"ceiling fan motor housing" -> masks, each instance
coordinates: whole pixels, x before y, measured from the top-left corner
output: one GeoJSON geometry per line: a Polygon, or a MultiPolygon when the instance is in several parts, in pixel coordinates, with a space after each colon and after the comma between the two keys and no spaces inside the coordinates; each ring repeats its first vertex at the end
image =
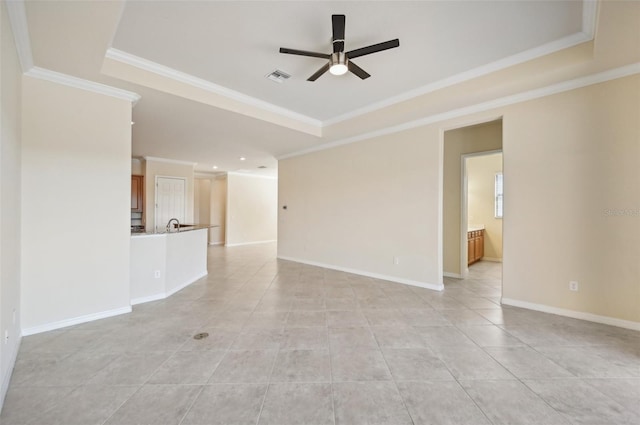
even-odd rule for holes
{"type": "Polygon", "coordinates": [[[330,67],[329,71],[335,75],[341,75],[345,74],[348,70],[348,59],[345,52],[337,52],[331,54],[330,63],[330,67]]]}

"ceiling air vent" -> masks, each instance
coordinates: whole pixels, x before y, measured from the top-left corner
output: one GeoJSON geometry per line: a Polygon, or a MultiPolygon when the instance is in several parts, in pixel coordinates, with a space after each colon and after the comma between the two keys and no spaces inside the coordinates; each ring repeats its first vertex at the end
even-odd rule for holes
{"type": "Polygon", "coordinates": [[[281,83],[286,80],[290,78],[290,75],[280,70],[277,70],[277,69],[270,73],[270,74],[266,75],[266,78],[272,81],[279,83],[281,83]]]}
{"type": "Polygon", "coordinates": [[[263,165],[262,165],[257,167],[259,169],[265,169],[268,167],[263,165]]]}

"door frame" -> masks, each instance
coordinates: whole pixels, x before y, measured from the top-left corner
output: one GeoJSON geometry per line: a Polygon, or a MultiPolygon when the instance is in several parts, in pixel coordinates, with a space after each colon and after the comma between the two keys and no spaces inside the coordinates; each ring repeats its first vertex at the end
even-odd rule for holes
{"type": "Polygon", "coordinates": [[[184,197],[183,208],[184,208],[183,212],[183,216],[186,221],[187,196],[187,178],[183,177],[170,176],[160,175],[156,175],[154,185],[155,183],[154,202],[154,227],[157,231],[158,227],[158,178],[181,180],[184,182],[184,197]]]}
{"type": "Polygon", "coordinates": [[[503,149],[494,149],[496,150],[483,151],[464,154],[461,155],[461,195],[460,228],[461,232],[460,237],[460,267],[462,278],[468,277],[469,272],[468,263],[467,236],[468,230],[468,184],[467,159],[475,157],[491,155],[500,153],[503,154],[503,164],[504,162],[504,158],[503,149]]]}

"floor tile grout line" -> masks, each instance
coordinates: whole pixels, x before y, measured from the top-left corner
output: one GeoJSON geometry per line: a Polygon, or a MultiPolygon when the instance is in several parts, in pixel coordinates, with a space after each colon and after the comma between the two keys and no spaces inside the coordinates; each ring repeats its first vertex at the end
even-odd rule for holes
{"type": "Polygon", "coordinates": [[[117,408],[115,408],[107,418],[102,423],[102,425],[103,425],[107,424],[112,417],[126,404],[129,400],[143,388],[143,385],[139,385],[137,389],[127,398],[120,403],[117,408]]]}
{"type": "Polygon", "coordinates": [[[329,374],[331,402],[333,417],[333,424],[336,425],[337,421],[337,415],[335,405],[334,387],[333,366],[333,360],[331,354],[331,350],[330,343],[328,321],[327,324],[327,332],[326,330],[327,338],[327,347],[329,362],[329,374]]]}
{"type": "MultiPolygon", "coordinates": [[[[249,315],[257,311],[260,300],[264,300],[267,294],[267,288],[272,286],[275,278],[273,277],[268,287],[264,287],[264,284],[257,282],[252,282],[253,277],[242,277],[242,282],[230,295],[234,296],[236,301],[241,298],[242,294],[246,293],[251,295],[252,287],[255,292],[255,295],[261,295],[257,302],[253,297],[250,298],[250,302],[244,303],[236,303],[243,312],[248,312],[249,315]]],[[[396,301],[391,301],[391,304],[382,307],[381,309],[394,309],[403,304],[394,297],[396,293],[395,291],[387,292],[383,282],[375,280],[369,282],[358,282],[359,287],[364,287],[369,284],[373,284],[376,289],[385,290],[385,295],[388,300],[394,299],[396,301]]],[[[518,382],[518,381],[526,386],[524,381],[528,378],[521,378],[509,369],[489,352],[489,349],[493,346],[488,346],[481,340],[477,341],[479,342],[473,341],[472,342],[511,374],[515,376],[516,380],[510,379],[504,381],[518,382]]],[[[483,310],[481,309],[469,308],[468,306],[463,304],[458,307],[452,307],[444,309],[436,309],[428,302],[427,297],[424,298],[420,297],[424,303],[430,310],[440,314],[443,312],[456,310],[473,311],[479,314],[478,310],[483,310]]],[[[530,349],[542,358],[565,370],[566,370],[563,366],[555,361],[550,357],[539,351],[540,345],[531,345],[523,343],[522,347],[530,349]]],[[[298,281],[305,279],[309,280],[314,288],[319,284],[318,283],[317,277],[310,273],[307,277],[303,277],[301,272],[297,272],[298,277],[292,277],[292,273],[286,278],[288,279],[298,281]]],[[[481,314],[482,317],[489,320],[490,324],[484,325],[488,327],[489,325],[494,326],[513,338],[520,339],[514,334],[513,334],[506,328],[504,323],[500,324],[488,319],[488,317],[495,317],[493,316],[486,316],[481,314]]],[[[375,304],[359,304],[348,310],[359,311],[367,310],[372,311],[379,309],[381,305],[375,304]]],[[[182,304],[177,305],[193,305],[204,297],[197,297],[198,293],[185,296],[182,304]],[[191,298],[196,295],[196,298],[191,298]]],[[[568,379],[582,382],[591,387],[593,387],[586,377],[579,377],[575,372],[567,371],[572,377],[562,378],[556,378],[559,379],[568,379]]],[[[585,343],[581,343],[582,339],[577,339],[570,347],[589,347],[593,344],[586,343],[589,341],[584,339],[585,343]]],[[[323,270],[325,277],[322,283],[326,288],[324,293],[319,297],[327,299],[328,293],[328,285],[326,277],[327,275],[327,270],[323,270]]],[[[227,276],[230,276],[242,269],[240,262],[236,261],[234,264],[235,270],[233,273],[227,273],[224,278],[220,278],[222,283],[227,276]]],[[[266,266],[267,262],[262,262],[260,268],[252,267],[252,272],[251,276],[257,276],[260,270],[264,270],[266,266]]],[[[233,343],[241,331],[234,332],[234,340],[225,349],[219,351],[224,351],[226,357],[233,343]]],[[[374,339],[378,345],[378,350],[381,351],[384,359],[387,364],[387,369],[389,366],[387,359],[382,351],[379,338],[374,335],[374,339]]],[[[227,303],[224,307],[224,311],[231,311],[235,308],[233,303],[227,303]]],[[[461,331],[461,326],[468,326],[461,322],[462,323],[450,323],[446,326],[454,326],[461,331]]],[[[614,399],[596,388],[596,391],[606,399],[615,401],[614,399]]],[[[182,348],[186,342],[186,341],[174,351],[169,350],[170,356],[166,359],[168,359],[182,348]]],[[[374,329],[374,328],[371,324],[369,319],[366,317],[368,325],[359,327],[367,327],[372,334],[374,329]]],[[[333,388],[334,380],[333,373],[331,373],[330,382],[332,389],[332,400],[333,398],[333,388]]],[[[542,319],[541,323],[550,326],[555,326],[554,322],[548,322],[542,319]]],[[[311,298],[315,295],[309,293],[299,297],[300,298],[311,298]]],[[[391,380],[393,380],[397,388],[399,381],[391,374],[391,380]]],[[[288,315],[287,317],[291,315],[291,313],[295,307],[292,305],[287,311],[288,315]]],[[[59,335],[55,338],[60,338],[65,334],[75,331],[75,329],[73,330],[65,331],[65,333],[59,335]]],[[[137,387],[134,393],[135,395],[146,383],[137,387]]],[[[204,386],[210,385],[208,382],[207,384],[201,385],[199,394],[204,390],[204,386]]],[[[267,385],[267,387],[273,383],[273,376],[271,376],[267,385]]],[[[347,284],[352,288],[356,287],[353,281],[347,284]]],[[[330,353],[331,347],[329,341],[328,342],[329,358],[331,359],[330,353]]],[[[327,334],[331,331],[327,322],[326,330],[327,334]]],[[[630,410],[621,405],[619,406],[628,412],[632,412],[630,410]]],[[[328,307],[325,303],[323,311],[329,311],[328,307]]],[[[460,386],[460,380],[454,377],[454,379],[460,386]]],[[[336,421],[335,408],[334,406],[334,422],[336,421]]],[[[278,353],[282,351],[284,347],[279,347],[278,353]]],[[[271,375],[273,375],[274,367],[276,367],[272,365],[271,375]]],[[[240,329],[246,329],[245,324],[243,324],[240,329]]],[[[533,391],[533,393],[539,398],[543,398],[533,391]]],[[[273,275],[278,277],[278,273],[274,271],[273,275]]],[[[599,346],[607,346],[607,344],[596,344],[599,346]]],[[[455,294],[448,298],[455,299],[455,294]]],[[[116,332],[117,331],[111,328],[111,333],[116,332]]],[[[486,297],[477,296],[477,298],[481,298],[486,299],[486,297]]],[[[158,371],[156,370],[150,375],[152,376],[158,371]]],[[[366,381],[351,381],[354,382],[368,382],[366,381]]],[[[303,268],[298,268],[298,270],[307,270],[303,268]]],[[[257,280],[264,280],[260,276],[257,280]]],[[[131,398],[131,396],[123,402],[124,403],[131,398]]],[[[330,365],[330,369],[332,370],[334,366],[330,365]]],[[[480,325],[469,325],[472,326],[482,326],[480,325]]],[[[531,391],[531,387],[526,387],[531,391]]],[[[306,309],[302,309],[301,311],[306,311],[306,309]]],[[[257,350],[248,350],[252,352],[257,350]]],[[[219,365],[219,362],[216,366],[216,369],[219,365]]],[[[568,346],[562,345],[563,348],[568,346]]],[[[115,411],[119,410],[118,406],[115,411]]],[[[570,325],[574,325],[574,323],[570,323],[570,325]]],[[[316,382],[308,382],[312,384],[316,382]]],[[[197,400],[197,395],[194,400],[197,400]]],[[[73,388],[71,392],[75,391],[73,388]]],[[[266,389],[265,391],[265,398],[266,396],[266,389]]],[[[263,397],[263,404],[265,400],[263,397]]],[[[78,387],[84,386],[83,384],[78,387]]],[[[503,323],[505,320],[501,320],[503,323]]],[[[389,327],[393,329],[393,326],[389,327]]],[[[374,379],[372,382],[376,382],[374,379]]],[[[183,417],[182,421],[184,421],[183,417]]],[[[277,360],[277,353],[276,358],[277,360]]]]}
{"type": "Polygon", "coordinates": [[[199,390],[195,396],[187,409],[182,417],[179,421],[177,425],[182,425],[184,421],[204,390],[205,386],[201,385],[199,390]]]}
{"type": "Polygon", "coordinates": [[[266,390],[265,391],[259,412],[256,419],[256,425],[258,425],[260,421],[266,400],[267,397],[271,386],[271,382],[273,374],[280,350],[278,350],[280,349],[276,350],[276,355],[275,355],[272,363],[270,372],[266,382],[267,386],[266,390]]]}
{"type": "Polygon", "coordinates": [[[375,335],[371,329],[372,334],[377,345],[383,360],[388,371],[389,372],[390,382],[393,382],[393,385],[400,399],[405,410],[413,425],[415,425],[415,421],[398,386],[398,384],[392,372],[387,359],[382,348],[378,339],[375,335]]]}
{"type": "MultiPolygon", "coordinates": [[[[559,411],[549,404],[549,402],[534,391],[518,376],[514,373],[486,350],[487,347],[481,345],[473,341],[481,350],[515,378],[515,380],[525,387],[533,395],[561,417],[566,419],[566,416],[560,411],[559,411]]],[[[487,414],[470,394],[465,387],[461,385],[459,379],[454,376],[457,382],[467,395],[476,405],[485,416],[490,423],[494,423],[490,419],[487,414]]],[[[510,336],[522,342],[524,346],[533,350],[544,357],[545,359],[550,360],[541,353],[540,353],[531,346],[505,330],[494,324],[492,325],[506,333],[510,336]]],[[[456,324],[457,329],[464,333],[456,324]]],[[[563,370],[566,370],[559,365],[563,370]]]]}

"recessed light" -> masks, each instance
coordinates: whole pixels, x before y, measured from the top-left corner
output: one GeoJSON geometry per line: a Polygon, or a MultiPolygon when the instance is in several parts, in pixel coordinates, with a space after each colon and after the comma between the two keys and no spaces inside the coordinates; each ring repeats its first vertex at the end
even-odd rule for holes
{"type": "Polygon", "coordinates": [[[211,168],[215,169],[218,169],[218,166],[215,165],[211,168]]]}
{"type": "Polygon", "coordinates": [[[131,125],[134,125],[136,123],[133,121],[131,121],[131,125]]]}
{"type": "Polygon", "coordinates": [[[244,157],[240,157],[239,160],[244,161],[247,159],[244,157]]]}

